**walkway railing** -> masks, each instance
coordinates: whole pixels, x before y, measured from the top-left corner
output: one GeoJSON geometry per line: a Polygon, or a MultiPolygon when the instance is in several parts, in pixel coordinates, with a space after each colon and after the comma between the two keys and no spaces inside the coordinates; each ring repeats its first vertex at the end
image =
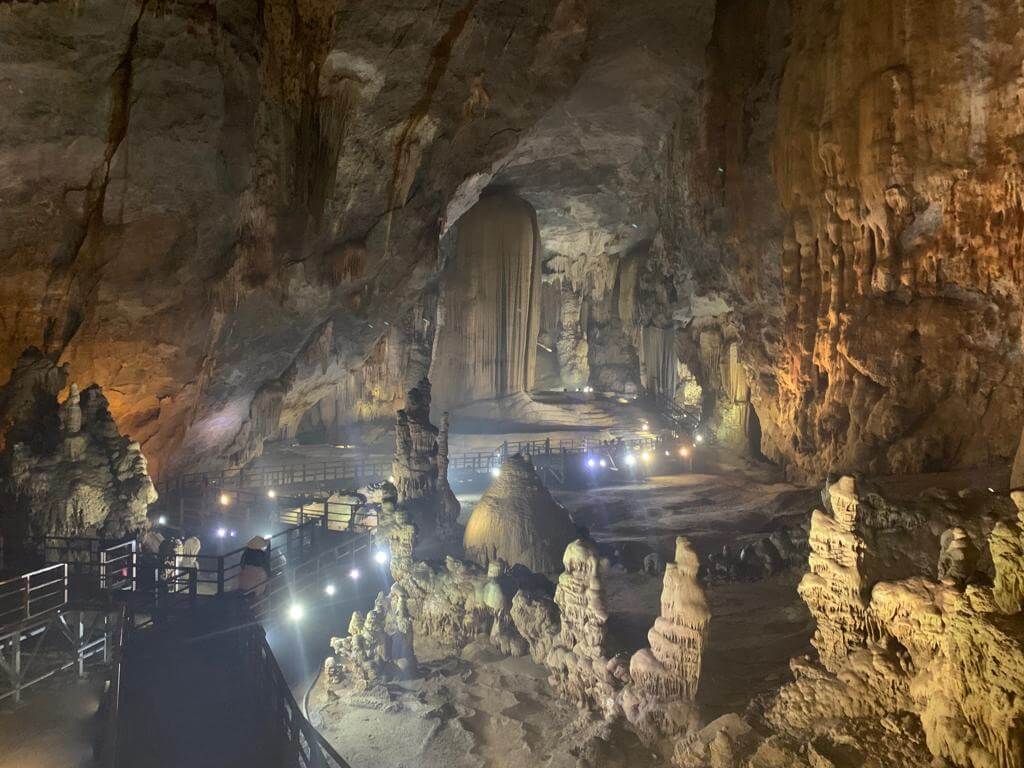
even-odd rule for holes
{"type": "Polygon", "coordinates": [[[68,601],[68,564],[58,563],[0,582],[0,629],[34,620],[41,620],[65,607],[68,601]]]}
{"type": "MultiPolygon", "coordinates": [[[[313,461],[284,465],[233,468],[214,472],[189,473],[162,481],[157,486],[161,493],[204,490],[238,491],[248,489],[275,489],[302,484],[329,483],[341,480],[360,485],[383,481],[389,477],[392,466],[391,459],[360,460],[343,458],[331,461],[313,461]]],[[[518,453],[538,457],[582,453],[601,448],[604,443],[596,439],[548,440],[505,441],[492,450],[449,454],[449,468],[455,470],[485,472],[500,464],[504,457],[518,453]]],[[[658,438],[637,438],[619,441],[618,445],[639,449],[657,447],[658,438]]]]}

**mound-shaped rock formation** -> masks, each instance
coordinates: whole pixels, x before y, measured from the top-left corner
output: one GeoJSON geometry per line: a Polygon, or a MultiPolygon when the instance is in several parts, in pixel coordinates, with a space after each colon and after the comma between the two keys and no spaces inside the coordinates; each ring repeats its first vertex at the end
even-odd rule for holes
{"type": "Polygon", "coordinates": [[[528,459],[516,454],[505,459],[498,475],[473,509],[463,534],[466,557],[482,565],[499,559],[511,565],[519,564],[536,573],[554,574],[562,570],[562,557],[566,547],[576,536],[575,526],[568,512],[552,498],[528,459]]]}
{"type": "Polygon", "coordinates": [[[16,544],[28,536],[61,535],[94,535],[117,536],[138,530],[146,523],[147,507],[157,499],[139,444],[119,434],[101,390],[94,385],[80,392],[74,383],[63,405],[58,402],[58,395],[67,383],[67,366],[58,366],[33,347],[22,355],[7,385],[0,389],[0,421],[5,427],[0,458],[0,524],[10,544],[16,544]]]}

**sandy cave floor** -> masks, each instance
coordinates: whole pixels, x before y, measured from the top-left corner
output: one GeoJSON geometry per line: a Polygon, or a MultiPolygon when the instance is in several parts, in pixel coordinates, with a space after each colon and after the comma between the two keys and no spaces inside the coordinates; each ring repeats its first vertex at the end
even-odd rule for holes
{"type": "MultiPolygon", "coordinates": [[[[416,647],[422,674],[417,679],[358,695],[329,692],[322,681],[310,698],[310,715],[342,755],[357,768],[399,768],[403,766],[629,766],[660,765],[658,759],[638,743],[633,735],[581,717],[573,706],[559,699],[547,683],[546,672],[530,660],[502,658],[485,644],[469,646],[459,657],[448,657],[418,639],[416,647]]],[[[771,470],[725,463],[709,474],[654,477],[643,483],[612,486],[555,494],[600,543],[612,546],[627,543],[641,553],[653,550],[669,555],[675,535],[688,535],[701,552],[762,537],[777,525],[802,519],[818,497],[817,489],[803,489],[781,482],[771,470]]],[[[752,697],[770,691],[788,679],[788,660],[808,651],[813,624],[795,589],[799,573],[784,573],[767,581],[708,586],[713,616],[699,699],[705,722],[727,711],[743,710],[752,697]]],[[[615,564],[605,574],[610,613],[609,650],[628,654],[646,645],[646,634],[659,610],[661,577],[630,571],[615,564]]],[[[464,499],[467,516],[474,497],[464,499]]]]}

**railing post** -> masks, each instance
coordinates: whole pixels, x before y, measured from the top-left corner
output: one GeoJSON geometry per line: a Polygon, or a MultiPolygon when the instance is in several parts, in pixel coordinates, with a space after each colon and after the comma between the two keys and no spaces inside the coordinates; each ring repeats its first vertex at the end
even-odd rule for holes
{"type": "Polygon", "coordinates": [[[77,611],[78,618],[76,622],[76,644],[77,666],[77,673],[79,680],[85,677],[85,662],[84,649],[85,629],[82,611],[77,611]]]}
{"type": "Polygon", "coordinates": [[[218,556],[217,573],[217,595],[220,596],[224,594],[224,587],[225,583],[224,574],[224,559],[223,555],[218,556]]]}
{"type": "Polygon", "coordinates": [[[101,550],[99,554],[100,556],[100,589],[105,591],[108,587],[107,570],[107,554],[106,550],[101,550]]]}
{"type": "Polygon", "coordinates": [[[103,663],[108,664],[111,659],[111,653],[112,635],[110,628],[109,613],[103,613],[103,633],[104,637],[103,654],[103,663]]]}
{"type": "Polygon", "coordinates": [[[23,601],[24,618],[27,619],[31,617],[30,594],[30,578],[27,576],[23,576],[22,579],[24,582],[23,598],[22,603],[23,601]]]}
{"type": "Polygon", "coordinates": [[[11,652],[12,656],[12,666],[14,687],[13,700],[15,705],[20,704],[21,678],[21,637],[20,630],[15,630],[12,636],[12,648],[11,652]]]}

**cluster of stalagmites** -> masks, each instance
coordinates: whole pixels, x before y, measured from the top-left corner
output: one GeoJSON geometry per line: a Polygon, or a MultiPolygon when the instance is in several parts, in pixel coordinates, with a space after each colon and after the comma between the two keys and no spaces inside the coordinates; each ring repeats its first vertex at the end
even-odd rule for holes
{"type": "Polygon", "coordinates": [[[878,556],[880,538],[875,526],[889,514],[884,500],[859,492],[853,477],[843,477],[828,487],[828,511],[816,510],[811,523],[809,570],[798,588],[818,625],[813,640],[819,660],[803,657],[790,663],[795,680],[781,689],[751,721],[761,723],[760,734],[734,715],[711,724],[676,749],[676,763],[681,766],[835,766],[875,764],[914,766],[953,765],[968,768],[1022,768],[1024,759],[1024,492],[1012,493],[1018,519],[997,523],[986,541],[992,576],[979,569],[984,554],[962,527],[948,528],[939,538],[939,555],[928,570],[933,575],[914,575],[894,580],[877,580],[875,571],[893,567],[878,556]]]}
{"type": "MultiPolygon", "coordinates": [[[[677,539],[675,563],[666,566],[661,615],[649,635],[651,646],[631,658],[610,657],[606,645],[607,606],[597,545],[586,539],[574,539],[565,547],[553,596],[547,579],[520,564],[509,564],[490,550],[485,565],[449,557],[440,565],[414,559],[416,528],[407,509],[392,496],[383,500],[377,536],[389,546],[394,583],[388,596],[379,594],[375,608],[365,616],[354,615],[348,636],[331,641],[335,654],[326,664],[333,680],[349,680],[364,688],[406,674],[415,667],[411,638],[426,639],[454,652],[485,639],[504,655],[529,656],[548,669],[551,686],[582,709],[605,719],[624,718],[649,743],[667,742],[690,729],[708,618],[707,604],[697,581],[697,558],[686,539],[677,539]]],[[[510,464],[521,471],[518,459],[510,464]]]]}
{"type": "Polygon", "coordinates": [[[58,365],[33,347],[22,354],[7,384],[0,388],[0,433],[3,439],[0,454],[0,525],[11,540],[40,535],[120,535],[137,530],[145,524],[148,506],[157,499],[139,444],[120,435],[99,386],[91,386],[80,392],[73,383],[63,404],[58,397],[67,385],[67,365],[58,365]]]}

